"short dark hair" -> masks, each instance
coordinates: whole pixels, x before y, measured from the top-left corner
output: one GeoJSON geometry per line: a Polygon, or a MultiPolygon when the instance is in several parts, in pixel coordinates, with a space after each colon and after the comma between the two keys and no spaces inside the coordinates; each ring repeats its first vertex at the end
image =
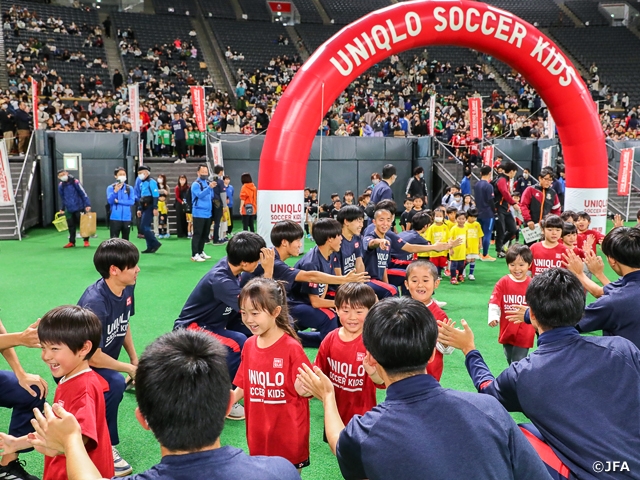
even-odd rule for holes
{"type": "Polygon", "coordinates": [[[338,197],[339,199],[340,195],[337,193],[332,193],[330,197],[332,200],[334,197],[338,197]]]}
{"type": "Polygon", "coordinates": [[[341,306],[345,304],[354,307],[363,307],[369,309],[376,303],[377,298],[373,289],[365,283],[348,283],[339,286],[336,292],[335,299],[335,304],[336,308],[341,308],[341,306]]]}
{"type": "Polygon", "coordinates": [[[224,167],[221,165],[215,165],[214,168],[214,174],[218,175],[222,172],[224,172],[224,167]]]}
{"type": "Polygon", "coordinates": [[[507,265],[512,263],[518,258],[516,257],[521,257],[524,262],[530,265],[533,263],[533,254],[528,246],[516,243],[511,246],[507,251],[505,258],[507,265]]]}
{"type": "Polygon", "coordinates": [[[250,174],[248,173],[243,173],[241,176],[241,184],[253,183],[252,182],[252,178],[250,174]]]}
{"type": "Polygon", "coordinates": [[[385,179],[390,179],[392,176],[397,174],[396,168],[394,165],[390,164],[386,164],[383,168],[382,173],[382,178],[385,179]]]}
{"type": "Polygon", "coordinates": [[[126,174],[126,169],[123,167],[121,166],[114,169],[114,176],[117,176],[118,172],[121,171],[125,171],[126,174]]]}
{"type": "Polygon", "coordinates": [[[151,170],[149,166],[145,165],[141,165],[137,168],[137,172],[146,171],[151,172],[151,170]]]}
{"type": "Polygon", "coordinates": [[[543,229],[553,228],[557,228],[562,230],[564,226],[564,223],[560,217],[556,215],[549,215],[539,223],[543,229]]]}
{"type": "Polygon", "coordinates": [[[565,222],[563,226],[562,237],[568,235],[577,233],[577,228],[573,223],[565,222]]]}
{"type": "Polygon", "coordinates": [[[93,258],[94,266],[102,278],[106,279],[110,278],[110,267],[115,266],[121,270],[125,270],[130,268],[134,268],[138,263],[140,254],[138,248],[130,241],[118,238],[111,238],[102,242],[97,248],[93,258]]]}
{"type": "Polygon", "coordinates": [[[360,218],[364,219],[364,213],[358,206],[354,205],[346,205],[340,209],[337,215],[337,220],[342,226],[346,220],[347,221],[351,222],[356,220],[360,218]]]}
{"type": "Polygon", "coordinates": [[[470,208],[467,212],[468,217],[472,217],[477,218],[478,216],[478,210],[475,208],[470,208]]]}
{"type": "Polygon", "coordinates": [[[148,346],[140,358],[136,378],[136,398],[140,412],[160,444],[171,451],[197,451],[214,444],[222,432],[230,396],[231,385],[226,359],[226,350],[217,340],[205,333],[180,329],[161,336],[148,346]]]}
{"type": "Polygon", "coordinates": [[[338,221],[332,218],[321,218],[314,224],[312,234],[314,240],[317,246],[324,246],[329,239],[342,235],[342,226],[338,221]]]}
{"type": "Polygon", "coordinates": [[[458,211],[459,210],[455,207],[450,206],[446,208],[446,213],[447,215],[453,213],[457,213],[458,211]]]}
{"type": "Polygon", "coordinates": [[[100,345],[102,334],[102,324],[98,318],[91,310],[75,305],[63,305],[50,310],[42,317],[38,326],[38,335],[41,344],[62,344],[67,346],[74,354],[81,350],[87,341],[92,342],[92,348],[83,360],[89,360],[100,345]]]}
{"type": "Polygon", "coordinates": [[[636,215],[636,218],[639,219],[640,219],[640,209],[639,209],[636,215]]]}
{"type": "Polygon", "coordinates": [[[228,175],[224,175],[223,178],[223,180],[229,179],[230,181],[230,176],[228,175]]]}
{"type": "Polygon", "coordinates": [[[591,218],[589,214],[585,211],[578,211],[577,214],[578,219],[582,218],[588,220],[586,221],[591,222],[591,218]]]}
{"type": "Polygon", "coordinates": [[[490,174],[492,170],[492,167],[488,165],[483,165],[480,170],[481,174],[481,176],[485,176],[490,174]]]}
{"type": "Polygon", "coordinates": [[[467,218],[467,213],[463,211],[458,211],[456,214],[456,218],[463,217],[467,218]]]}
{"type": "Polygon", "coordinates": [[[420,166],[413,168],[412,176],[420,175],[419,174],[424,172],[424,168],[420,166]]]}
{"type": "Polygon", "coordinates": [[[226,247],[227,258],[229,263],[235,266],[239,266],[242,262],[251,263],[258,261],[260,259],[261,249],[266,247],[266,244],[263,238],[258,234],[251,232],[244,231],[238,233],[231,238],[226,247]]]}
{"type": "Polygon", "coordinates": [[[502,162],[500,166],[504,172],[505,173],[509,173],[512,171],[517,170],[517,164],[511,161],[506,161],[508,162],[502,162]]]}
{"type": "Polygon", "coordinates": [[[550,167],[546,167],[542,168],[539,174],[539,178],[543,178],[548,175],[550,175],[553,180],[554,176],[554,172],[552,168],[550,167]]]}
{"type": "Polygon", "coordinates": [[[578,217],[577,213],[571,210],[564,210],[566,211],[562,212],[560,216],[562,220],[566,222],[568,219],[572,219],[574,222],[578,220],[578,217]]]}
{"type": "Polygon", "coordinates": [[[395,201],[389,199],[385,199],[378,202],[375,206],[374,211],[381,210],[385,210],[389,211],[394,216],[397,212],[397,207],[395,201]]]}
{"type": "Polygon", "coordinates": [[[416,231],[419,231],[428,226],[432,223],[432,218],[427,212],[421,211],[413,216],[411,220],[411,228],[416,231]]]}
{"type": "Polygon", "coordinates": [[[539,325],[548,328],[554,328],[574,326],[580,321],[584,313],[585,299],[585,293],[580,281],[574,274],[565,269],[559,268],[553,268],[533,277],[526,291],[526,300],[539,325]]]}
{"type": "Polygon", "coordinates": [[[611,258],[621,264],[631,268],[640,268],[640,229],[633,227],[618,227],[609,232],[604,239],[601,246],[602,251],[606,256],[611,258]]]}
{"type": "Polygon", "coordinates": [[[365,348],[384,369],[388,375],[395,375],[407,373],[424,373],[428,362],[432,355],[437,341],[438,331],[436,320],[428,308],[422,303],[407,297],[393,297],[382,300],[372,307],[367,314],[362,336],[365,348]]]}
{"type": "Polygon", "coordinates": [[[407,266],[406,273],[407,280],[411,274],[415,269],[420,268],[425,268],[429,270],[431,274],[434,281],[439,279],[438,268],[435,264],[425,259],[419,259],[412,262],[407,266]]]}
{"type": "Polygon", "coordinates": [[[304,236],[304,232],[301,226],[293,220],[284,220],[276,223],[271,230],[270,239],[274,247],[280,247],[285,239],[290,243],[300,239],[304,236]]]}
{"type": "Polygon", "coordinates": [[[203,164],[199,164],[198,167],[198,171],[203,168],[206,168],[208,172],[209,167],[207,166],[209,165],[203,164]]]}

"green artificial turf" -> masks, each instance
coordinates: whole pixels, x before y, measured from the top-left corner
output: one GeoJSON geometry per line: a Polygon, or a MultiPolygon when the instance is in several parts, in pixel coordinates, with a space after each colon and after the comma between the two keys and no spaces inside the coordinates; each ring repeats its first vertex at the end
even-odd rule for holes
{"type": "MultiPolygon", "coordinates": [[[[98,229],[99,238],[92,239],[90,248],[61,249],[67,241],[66,234],[49,229],[32,229],[25,240],[0,242],[0,317],[9,332],[22,330],[51,308],[64,304],[75,304],[87,286],[100,278],[93,266],[92,257],[99,242],[109,237],[106,228],[98,229]]],[[[154,255],[141,255],[140,268],[136,290],[136,314],[130,322],[136,349],[140,355],[146,346],[161,334],[170,331],[186,299],[198,281],[224,253],[224,247],[207,246],[206,250],[213,258],[205,263],[190,262],[190,241],[174,238],[163,240],[163,247],[154,255]]],[[[449,303],[444,309],[454,321],[465,318],[474,331],[477,345],[495,376],[508,366],[497,341],[498,328],[487,327],[487,303],[494,284],[508,272],[504,260],[493,263],[478,262],[475,273],[476,281],[452,287],[445,278],[437,291],[436,298],[449,303]]],[[[120,453],[133,467],[135,472],[140,472],[160,461],[160,449],[152,434],[139,426],[134,416],[135,396],[126,392],[119,411],[120,453]]],[[[303,479],[341,479],[335,458],[322,440],[323,416],[321,402],[311,400],[311,465],[303,471],[303,479]]],[[[442,385],[456,390],[475,391],[465,368],[463,355],[457,351],[446,357],[442,385]]],[[[17,353],[26,371],[40,375],[50,383],[49,402],[54,398],[54,383],[37,350],[18,348],[17,353]]],[[[246,449],[244,421],[227,421],[222,436],[222,443],[246,449]]],[[[42,476],[43,457],[34,451],[20,456],[27,461],[29,472],[42,476]]],[[[7,431],[10,418],[9,409],[0,409],[0,431],[7,431]]],[[[306,349],[309,360],[314,361],[316,349],[306,349]]],[[[145,246],[144,240],[133,239],[141,251],[145,246]]],[[[525,421],[524,415],[514,414],[515,421],[525,421]]],[[[1,369],[8,369],[7,363],[0,359],[1,369]]],[[[384,390],[378,393],[379,402],[384,399],[384,390]]],[[[614,272],[608,269],[609,278],[615,278],[614,272]]],[[[127,360],[123,349],[123,360],[127,360]]]]}

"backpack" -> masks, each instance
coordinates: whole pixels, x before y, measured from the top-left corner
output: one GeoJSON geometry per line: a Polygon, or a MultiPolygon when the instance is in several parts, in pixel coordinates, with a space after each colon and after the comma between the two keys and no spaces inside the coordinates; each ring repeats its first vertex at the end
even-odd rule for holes
{"type": "Polygon", "coordinates": [[[375,210],[375,203],[371,202],[369,202],[365,208],[364,212],[366,216],[372,219],[374,218],[375,210]]]}

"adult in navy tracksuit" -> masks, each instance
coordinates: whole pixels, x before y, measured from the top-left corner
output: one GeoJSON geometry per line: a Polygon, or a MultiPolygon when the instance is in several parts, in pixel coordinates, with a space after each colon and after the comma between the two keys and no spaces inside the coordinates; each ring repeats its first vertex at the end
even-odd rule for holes
{"type": "Polygon", "coordinates": [[[482,244],[482,257],[486,260],[490,260],[493,258],[488,256],[495,219],[494,189],[491,183],[492,166],[485,165],[481,167],[481,180],[477,182],[474,188],[474,194],[476,206],[478,213],[478,221],[482,228],[483,233],[482,244]]]}
{"type": "Polygon", "coordinates": [[[555,478],[605,479],[624,478],[640,478],[640,350],[631,342],[621,337],[582,337],[575,328],[583,314],[585,297],[582,285],[570,271],[555,268],[533,278],[527,290],[526,300],[530,308],[530,321],[539,333],[537,350],[524,359],[513,363],[495,379],[492,375],[479,352],[475,349],[472,332],[464,321],[464,331],[441,325],[439,339],[444,343],[461,349],[466,356],[467,369],[478,391],[496,397],[508,411],[524,413],[532,422],[533,426],[524,426],[526,434],[555,478]],[[607,461],[625,462],[617,465],[607,467],[607,461]]]}
{"type": "Polygon", "coordinates": [[[138,208],[137,215],[140,219],[140,225],[139,227],[145,238],[147,246],[146,250],[140,253],[155,253],[162,245],[156,238],[152,228],[153,217],[158,215],[157,207],[159,194],[157,182],[150,176],[150,168],[146,166],[138,166],[138,176],[134,188],[136,199],[139,203],[138,208]]]}
{"type": "MultiPolygon", "coordinates": [[[[6,371],[0,370],[0,407],[12,409],[8,434],[18,438],[34,431],[29,421],[33,418],[33,408],[42,409],[46,398],[48,387],[46,381],[37,375],[26,373],[20,363],[13,347],[20,346],[39,348],[39,343],[36,325],[32,325],[23,332],[18,334],[8,334],[0,320],[0,352],[13,371],[6,371]]],[[[38,478],[28,474],[18,460],[18,453],[8,454],[2,454],[0,462],[0,478],[11,478],[31,480],[38,478]]]]}
{"type": "MultiPolygon", "coordinates": [[[[133,379],[136,373],[138,360],[129,323],[131,318],[135,313],[134,289],[138,273],[139,252],[136,246],[124,239],[112,238],[101,243],[94,256],[94,265],[102,278],[87,288],[79,300],[78,305],[95,313],[102,325],[102,335],[99,347],[88,363],[94,371],[105,379],[109,385],[109,391],[105,392],[106,417],[112,445],[119,445],[118,424],[117,420],[119,407],[125,390],[125,380],[122,373],[126,373],[133,379]],[[123,347],[129,357],[129,363],[118,360],[123,347]]],[[[114,450],[114,464],[116,475],[121,476],[131,472],[131,466],[114,450]]]]}
{"type": "Polygon", "coordinates": [[[325,403],[325,430],[328,443],[336,455],[342,475],[347,480],[364,479],[377,480],[426,478],[439,480],[452,479],[492,480],[499,479],[528,480],[545,480],[550,478],[538,456],[508,413],[494,398],[442,388],[432,376],[425,374],[426,365],[433,355],[438,337],[437,324],[432,314],[424,304],[410,298],[385,298],[372,307],[367,316],[362,336],[366,352],[364,364],[381,376],[387,389],[386,400],[363,415],[355,415],[345,427],[339,416],[332,382],[318,369],[315,375],[303,374],[299,378],[311,392],[325,403]]]}
{"type": "Polygon", "coordinates": [[[198,178],[191,184],[191,200],[192,210],[193,232],[191,243],[192,255],[192,260],[201,262],[209,258],[204,253],[204,246],[207,241],[211,225],[213,189],[217,183],[209,181],[209,171],[207,165],[201,164],[197,172],[198,178]]]}
{"type": "MultiPolygon", "coordinates": [[[[60,182],[58,186],[58,190],[61,201],[61,205],[60,211],[64,213],[66,217],[69,229],[69,242],[63,248],[75,247],[76,239],[76,231],[80,224],[80,219],[81,213],[91,211],[90,202],[86,192],[80,182],[71,175],[65,169],[58,172],[58,178],[60,182]]],[[[89,238],[83,238],[85,247],[89,247],[89,238]]]]}
{"type": "Polygon", "coordinates": [[[382,179],[379,183],[375,185],[372,192],[370,201],[375,205],[382,200],[393,200],[393,194],[391,188],[391,186],[397,178],[396,168],[392,164],[388,164],[383,167],[382,175],[382,179]]]}
{"type": "Polygon", "coordinates": [[[177,152],[180,160],[186,160],[187,152],[186,142],[187,126],[186,122],[181,118],[181,114],[178,112],[174,112],[174,118],[171,122],[170,128],[173,133],[177,152]]]}
{"type": "Polygon", "coordinates": [[[123,239],[129,240],[132,215],[131,208],[135,202],[135,195],[133,187],[126,184],[126,170],[122,167],[117,167],[114,172],[116,182],[107,188],[107,201],[110,207],[110,220],[109,225],[111,238],[118,238],[121,234],[123,239]]]}

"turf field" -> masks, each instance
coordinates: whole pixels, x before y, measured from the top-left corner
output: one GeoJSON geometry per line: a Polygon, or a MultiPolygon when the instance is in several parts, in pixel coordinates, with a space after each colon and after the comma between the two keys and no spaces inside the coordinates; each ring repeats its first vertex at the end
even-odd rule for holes
{"type": "MultiPolygon", "coordinates": [[[[66,235],[50,228],[30,230],[24,242],[8,241],[0,242],[0,317],[9,332],[22,330],[51,308],[64,304],[75,304],[86,287],[100,278],[93,266],[92,258],[99,241],[108,238],[108,231],[101,227],[90,248],[77,247],[66,251],[61,248],[66,242],[66,235]]],[[[163,246],[156,255],[142,255],[136,291],[136,313],[131,324],[136,349],[140,355],[146,346],[161,334],[170,331],[186,299],[198,281],[215,262],[224,255],[224,247],[207,246],[206,250],[213,258],[205,263],[190,262],[190,245],[188,240],[172,238],[163,241],[163,246]]],[[[476,343],[495,376],[507,366],[501,347],[497,342],[498,328],[487,327],[487,303],[494,283],[508,272],[504,260],[494,263],[478,263],[475,274],[477,281],[452,287],[445,278],[437,291],[436,298],[448,302],[445,310],[453,320],[466,319],[475,332],[476,343]]],[[[152,434],[139,426],[134,416],[135,396],[126,392],[119,411],[120,453],[133,467],[135,472],[140,472],[160,461],[160,449],[152,434]]],[[[311,400],[311,465],[303,471],[303,479],[341,479],[337,464],[327,445],[322,441],[323,421],[322,407],[319,401],[311,400]]],[[[458,350],[446,358],[442,383],[444,387],[460,390],[473,391],[473,386],[466,371],[462,354],[458,350]]],[[[53,381],[37,350],[18,348],[18,356],[27,372],[39,374],[50,383],[49,401],[54,400],[53,381]]],[[[221,442],[246,449],[244,422],[227,421],[221,442]]],[[[41,476],[43,467],[43,457],[34,451],[20,456],[27,461],[29,473],[41,476]]],[[[0,409],[0,430],[7,432],[10,416],[9,409],[0,409]]],[[[316,350],[307,348],[308,359],[314,361],[316,350]]],[[[141,251],[145,248],[144,240],[133,239],[141,251]]],[[[515,421],[524,421],[524,415],[514,414],[515,421]]],[[[615,273],[607,267],[609,278],[616,278],[615,273]]],[[[7,363],[0,359],[1,369],[8,369],[7,363]]],[[[381,390],[378,395],[380,402],[385,396],[381,390]]]]}

